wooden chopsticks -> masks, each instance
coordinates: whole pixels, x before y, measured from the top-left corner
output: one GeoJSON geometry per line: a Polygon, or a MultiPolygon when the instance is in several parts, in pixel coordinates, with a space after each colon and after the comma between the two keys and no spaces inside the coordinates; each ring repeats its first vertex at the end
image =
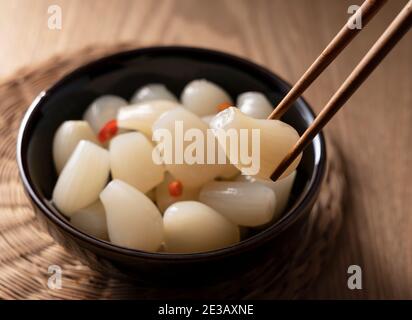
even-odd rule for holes
{"type": "Polygon", "coordinates": [[[356,12],[348,21],[317,58],[281,101],[267,119],[279,119],[296,100],[310,85],[321,73],[342,51],[355,37],[362,29],[353,28],[347,27],[356,23],[356,19],[361,15],[362,27],[363,29],[368,23],[388,0],[366,0],[356,12]]]}
{"type": "MultiPolygon", "coordinates": [[[[346,102],[367,78],[412,26],[412,0],[410,0],[355,68],[328,102],[313,122],[300,138],[295,145],[278,166],[273,173],[271,177],[272,180],[277,180],[282,174],[311,141],[322,129],[334,115],[346,102]]],[[[273,119],[282,115],[320,73],[341,52],[345,45],[353,39],[354,35],[349,36],[342,29],[325,50],[305,73],[295,86],[290,91],[293,93],[287,95],[279,104],[269,117],[268,119],[273,119]],[[341,40],[342,36],[346,40],[341,40]]],[[[369,14],[369,20],[382,5],[381,1],[366,1],[361,8],[368,2],[369,14]]]]}

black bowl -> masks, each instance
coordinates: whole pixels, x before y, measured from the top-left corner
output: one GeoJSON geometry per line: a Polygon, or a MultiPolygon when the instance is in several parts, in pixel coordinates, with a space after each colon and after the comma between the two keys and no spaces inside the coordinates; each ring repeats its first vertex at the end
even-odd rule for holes
{"type": "MultiPolygon", "coordinates": [[[[178,96],[186,83],[197,78],[206,78],[225,88],[233,98],[245,91],[259,91],[265,93],[275,106],[291,87],[271,72],[251,62],[229,54],[204,49],[183,47],[153,47],[124,52],[103,58],[79,68],[62,79],[49,89],[41,93],[33,102],[22,121],[17,144],[17,158],[22,181],[39,219],[56,240],[74,253],[93,268],[109,273],[113,276],[127,275],[155,285],[159,280],[164,284],[183,283],[197,284],[204,280],[211,281],[224,277],[235,277],[255,269],[270,259],[287,253],[288,243],[299,239],[299,232],[318,195],[325,169],[326,150],[322,134],[318,135],[304,152],[292,193],[288,209],[276,223],[233,246],[210,252],[191,254],[177,254],[149,253],[120,247],[85,234],[71,225],[66,218],[57,211],[49,201],[57,178],[52,159],[52,139],[57,128],[65,120],[80,119],[85,109],[92,100],[102,94],[114,94],[129,99],[137,87],[153,82],[163,83],[178,96]]],[[[314,118],[313,113],[304,99],[299,99],[282,119],[295,127],[300,134],[307,128],[314,118]]]]}

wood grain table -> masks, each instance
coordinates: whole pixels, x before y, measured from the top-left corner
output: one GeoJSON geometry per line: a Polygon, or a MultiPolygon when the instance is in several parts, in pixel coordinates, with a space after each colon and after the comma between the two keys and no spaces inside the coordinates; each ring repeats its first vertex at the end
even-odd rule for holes
{"type": "MultiPolygon", "coordinates": [[[[273,70],[291,83],[295,82],[348,18],[348,7],[352,4],[361,4],[360,0],[291,0],[226,0],[155,0],[0,0],[0,78],[6,77],[19,67],[39,62],[56,53],[70,52],[90,44],[111,44],[134,41],[138,46],[158,44],[174,44],[200,46],[222,50],[248,58],[273,70]],[[48,6],[56,4],[62,8],[62,30],[48,29],[48,6]]],[[[318,282],[308,294],[308,298],[412,298],[412,170],[412,33],[409,33],[327,127],[326,134],[339,142],[344,154],[349,177],[344,225],[331,262],[325,267],[318,282]],[[347,286],[347,267],[354,264],[361,266],[363,273],[363,290],[349,290],[347,286]]],[[[386,6],[334,63],[304,95],[317,112],[321,108],[400,9],[406,1],[389,0],[386,6]]]]}

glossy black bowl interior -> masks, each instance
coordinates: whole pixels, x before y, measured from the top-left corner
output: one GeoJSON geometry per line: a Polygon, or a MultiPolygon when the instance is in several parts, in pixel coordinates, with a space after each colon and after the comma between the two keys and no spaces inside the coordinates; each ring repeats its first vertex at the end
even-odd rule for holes
{"type": "MultiPolygon", "coordinates": [[[[293,189],[289,209],[277,223],[236,245],[223,249],[205,253],[193,254],[172,254],[148,253],[119,247],[92,237],[77,230],[49,202],[56,179],[56,174],[52,160],[52,139],[57,128],[65,120],[80,119],[87,106],[97,97],[104,94],[114,94],[129,99],[135,90],[141,86],[150,83],[163,83],[178,96],[189,81],[199,78],[205,78],[223,87],[235,100],[237,95],[246,91],[259,91],[265,93],[274,106],[289,89],[287,84],[272,73],[261,67],[240,58],[211,50],[182,47],[154,47],[125,52],[101,59],[85,66],[70,74],[42,94],[35,100],[24,118],[19,136],[17,153],[20,171],[25,187],[37,210],[46,217],[49,223],[80,245],[118,264],[128,264],[128,259],[144,259],[155,260],[159,263],[175,261],[188,262],[216,258],[223,255],[228,256],[250,250],[274,238],[310,209],[319,189],[324,170],[325,148],[322,135],[318,135],[304,153],[293,189]]],[[[313,115],[309,107],[303,99],[299,99],[282,119],[295,127],[299,133],[303,132],[313,120],[313,115]]]]}

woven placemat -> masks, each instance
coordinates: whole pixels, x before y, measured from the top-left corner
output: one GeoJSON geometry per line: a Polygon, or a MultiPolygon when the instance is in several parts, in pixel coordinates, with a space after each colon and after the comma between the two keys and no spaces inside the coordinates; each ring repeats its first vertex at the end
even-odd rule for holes
{"type": "Polygon", "coordinates": [[[175,289],[162,289],[161,294],[157,289],[141,288],[123,280],[110,278],[91,269],[79,261],[39,228],[30,204],[24,193],[19,177],[15,156],[15,146],[17,131],[24,113],[35,96],[65,74],[84,63],[110,53],[131,48],[127,43],[112,47],[91,47],[72,54],[56,56],[39,65],[22,69],[9,79],[0,83],[0,299],[91,299],[108,298],[112,299],[131,298],[177,298],[181,297],[214,298],[240,298],[289,299],[301,297],[319,275],[328,257],[341,225],[343,196],[345,182],[341,158],[334,145],[329,143],[328,156],[328,171],[320,195],[308,219],[303,231],[299,236],[301,240],[299,248],[286,257],[280,257],[282,263],[277,263],[276,267],[269,264],[242,281],[246,283],[254,283],[254,288],[240,286],[231,291],[230,283],[221,283],[212,287],[197,289],[196,293],[184,291],[180,292],[175,289]],[[62,289],[49,289],[47,284],[50,276],[48,269],[50,265],[58,265],[63,269],[62,289]],[[263,272],[270,276],[262,277],[263,272]]]}

